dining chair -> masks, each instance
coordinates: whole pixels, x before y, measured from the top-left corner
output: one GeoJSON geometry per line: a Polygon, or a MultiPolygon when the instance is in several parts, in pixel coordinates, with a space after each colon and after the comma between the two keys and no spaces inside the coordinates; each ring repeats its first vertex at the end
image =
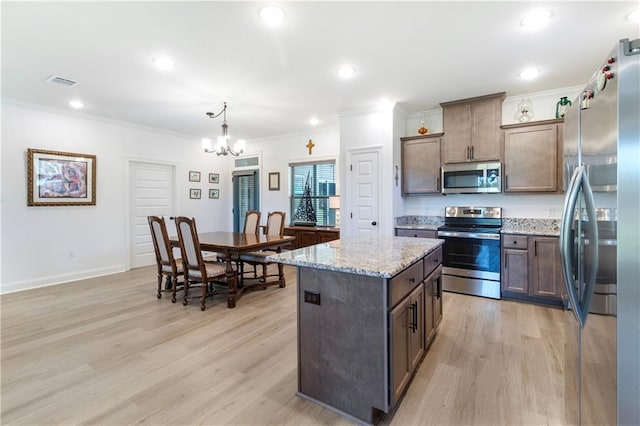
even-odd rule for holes
{"type": "Polygon", "coordinates": [[[261,211],[250,210],[246,212],[243,233],[258,234],[260,220],[261,216],[261,211]]]}
{"type": "Polygon", "coordinates": [[[158,281],[157,298],[160,299],[163,292],[172,292],[172,302],[176,303],[176,291],[183,289],[183,285],[178,282],[178,276],[184,276],[184,269],[181,259],[175,259],[168,235],[165,221],[163,217],[155,216],[147,216],[154,247],[157,267],[158,281]],[[165,289],[162,288],[163,277],[166,277],[167,285],[165,289]]]}
{"type": "Polygon", "coordinates": [[[182,253],[183,267],[185,272],[184,295],[183,305],[187,306],[189,297],[188,295],[189,289],[199,283],[201,290],[201,295],[190,298],[201,298],[201,309],[203,312],[206,308],[206,297],[216,293],[215,289],[212,285],[225,279],[226,271],[226,265],[222,263],[210,261],[205,262],[203,258],[198,237],[195,219],[186,217],[176,217],[175,221],[178,235],[179,242],[182,253]]]}
{"type": "MultiPolygon", "coordinates": [[[[252,279],[257,279],[262,283],[266,282],[267,277],[272,276],[276,276],[275,274],[267,275],[267,268],[273,262],[268,262],[264,259],[275,251],[271,250],[264,250],[244,254],[240,256],[241,266],[241,277],[244,277],[244,263],[253,266],[253,275],[252,279]],[[262,266],[262,275],[258,277],[256,269],[258,265],[262,266]]],[[[275,211],[268,214],[265,232],[266,236],[283,236],[286,213],[279,211],[275,211]]],[[[284,282],[281,278],[283,275],[282,264],[278,263],[278,273],[277,275],[280,279],[280,287],[285,287],[284,282]]]]}

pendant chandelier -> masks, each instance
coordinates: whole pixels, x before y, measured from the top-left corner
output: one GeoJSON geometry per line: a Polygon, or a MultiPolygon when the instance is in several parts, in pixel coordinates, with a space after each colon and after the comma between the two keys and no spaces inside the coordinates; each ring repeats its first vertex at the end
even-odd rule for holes
{"type": "Polygon", "coordinates": [[[233,148],[229,147],[230,138],[228,134],[228,126],[226,122],[226,114],[227,104],[224,102],[223,110],[216,114],[207,111],[206,115],[213,119],[218,117],[223,114],[222,135],[218,136],[216,146],[214,147],[210,138],[202,138],[202,146],[204,151],[208,153],[216,153],[218,156],[230,154],[234,156],[238,156],[244,152],[246,143],[244,140],[240,139],[235,143],[233,148]]]}

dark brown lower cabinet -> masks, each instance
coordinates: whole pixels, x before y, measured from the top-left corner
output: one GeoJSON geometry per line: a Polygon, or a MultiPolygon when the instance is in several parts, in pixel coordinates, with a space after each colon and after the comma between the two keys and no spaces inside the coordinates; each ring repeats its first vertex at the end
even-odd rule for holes
{"type": "Polygon", "coordinates": [[[436,331],[442,319],[442,267],[439,266],[426,278],[424,284],[425,288],[424,293],[425,306],[424,323],[425,347],[428,348],[435,336],[436,331]]]}
{"type": "Polygon", "coordinates": [[[289,236],[294,236],[295,240],[286,248],[295,249],[314,245],[334,240],[340,238],[340,232],[339,228],[319,227],[291,226],[284,228],[284,235],[289,236]]]}
{"type": "Polygon", "coordinates": [[[561,304],[562,290],[563,283],[561,274],[559,244],[558,237],[513,235],[503,235],[502,242],[502,292],[503,298],[513,298],[521,300],[559,305],[561,304]]]}
{"type": "Polygon", "coordinates": [[[421,360],[425,350],[425,342],[423,329],[424,323],[424,287],[422,282],[411,294],[403,299],[390,313],[390,341],[392,345],[393,393],[392,397],[393,405],[397,401],[406,387],[415,369],[421,360]]]}

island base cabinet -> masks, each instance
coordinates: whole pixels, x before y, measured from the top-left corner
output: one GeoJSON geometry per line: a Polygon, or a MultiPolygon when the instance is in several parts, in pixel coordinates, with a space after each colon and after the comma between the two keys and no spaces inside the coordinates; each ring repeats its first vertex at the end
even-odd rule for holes
{"type": "Polygon", "coordinates": [[[326,270],[320,273],[314,268],[298,267],[298,395],[311,399],[359,422],[373,423],[381,413],[377,410],[388,412],[389,408],[388,402],[387,316],[385,279],[380,278],[326,270]]]}
{"type": "Polygon", "coordinates": [[[395,406],[408,384],[413,373],[423,356],[425,349],[424,320],[424,287],[421,283],[411,294],[403,299],[390,313],[390,336],[392,376],[391,380],[393,388],[391,407],[395,406]]]}

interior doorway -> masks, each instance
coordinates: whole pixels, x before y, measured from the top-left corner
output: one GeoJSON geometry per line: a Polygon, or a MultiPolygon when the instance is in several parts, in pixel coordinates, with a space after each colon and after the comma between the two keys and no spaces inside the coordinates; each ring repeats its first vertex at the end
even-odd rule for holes
{"type": "Polygon", "coordinates": [[[350,159],[348,177],[348,186],[350,194],[350,227],[351,235],[379,235],[379,175],[379,149],[369,149],[365,150],[355,150],[350,152],[350,159]]]}
{"type": "Polygon", "coordinates": [[[129,233],[130,249],[130,267],[135,268],[155,264],[155,255],[147,219],[148,215],[165,216],[169,233],[173,234],[172,230],[173,222],[167,218],[175,215],[175,202],[176,198],[175,189],[176,165],[137,161],[130,161],[129,166],[129,186],[130,190],[129,211],[129,216],[130,229],[129,233]]]}
{"type": "Polygon", "coordinates": [[[236,171],[232,172],[233,190],[233,204],[234,232],[241,232],[244,228],[244,223],[246,212],[250,210],[259,210],[259,169],[236,171]]]}

